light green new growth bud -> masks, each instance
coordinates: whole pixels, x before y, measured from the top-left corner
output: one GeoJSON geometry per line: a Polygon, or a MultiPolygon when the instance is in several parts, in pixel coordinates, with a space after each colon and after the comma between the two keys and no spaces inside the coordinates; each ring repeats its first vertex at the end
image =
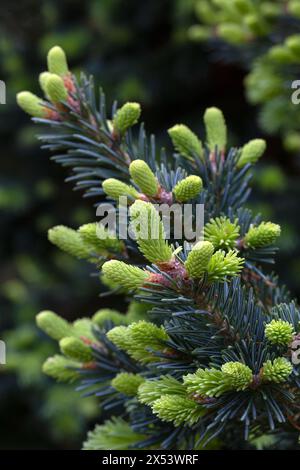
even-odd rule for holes
{"type": "Polygon", "coordinates": [[[271,322],[266,325],[265,330],[265,335],[267,339],[271,344],[283,346],[285,345],[287,346],[291,343],[293,338],[294,332],[293,326],[289,323],[280,319],[278,320],[273,319],[271,322]]]}
{"type": "Polygon", "coordinates": [[[139,375],[131,373],[122,372],[118,374],[117,374],[115,378],[112,380],[111,385],[119,392],[123,393],[124,395],[131,396],[136,396],[138,391],[139,386],[145,381],[145,379],[139,375]]]}
{"type": "Polygon", "coordinates": [[[62,76],[66,75],[69,72],[68,67],[66,55],[64,51],[61,47],[57,46],[53,46],[49,51],[47,57],[48,70],[53,74],[56,74],[62,76]]]}
{"type": "Polygon", "coordinates": [[[182,124],[178,124],[169,129],[168,133],[177,152],[186,158],[193,159],[197,156],[201,156],[203,153],[202,143],[198,138],[195,133],[192,132],[187,126],[182,124]]]}
{"type": "Polygon", "coordinates": [[[285,42],[286,46],[288,47],[290,51],[298,57],[300,57],[300,35],[298,34],[296,34],[288,37],[285,42]]]}
{"type": "Polygon", "coordinates": [[[283,357],[279,357],[272,361],[270,360],[266,361],[263,365],[262,372],[262,378],[263,382],[271,382],[280,383],[285,382],[293,371],[293,366],[288,360],[283,357]]]}
{"type": "Polygon", "coordinates": [[[194,393],[210,397],[218,397],[227,392],[232,390],[241,391],[246,389],[252,381],[252,372],[249,367],[239,362],[229,362],[224,364],[220,370],[214,368],[210,369],[199,369],[193,374],[189,374],[184,377],[184,384],[186,385],[188,393],[194,393]]]}
{"type": "Polygon", "coordinates": [[[51,242],[63,251],[79,259],[90,259],[93,248],[89,245],[84,242],[82,238],[78,232],[68,227],[60,225],[52,228],[48,231],[48,238],[50,242],[51,242]]]}
{"type": "Polygon", "coordinates": [[[17,102],[21,109],[31,116],[35,117],[42,118],[46,117],[47,113],[47,108],[44,107],[41,103],[42,103],[42,99],[28,91],[22,91],[24,92],[19,92],[17,95],[17,102]]]}
{"type": "Polygon", "coordinates": [[[199,420],[206,412],[204,408],[193,400],[175,395],[164,395],[153,403],[152,408],[153,412],[163,421],[172,422],[176,427],[181,425],[186,424],[191,426],[199,421],[199,420]]]}
{"type": "Polygon", "coordinates": [[[127,129],[131,127],[138,122],[141,113],[141,109],[140,104],[133,102],[128,102],[119,109],[116,113],[113,118],[113,128],[122,135],[127,131],[127,129]]]}
{"type": "Polygon", "coordinates": [[[112,322],[116,325],[127,325],[128,323],[128,317],[123,314],[115,310],[106,308],[105,309],[101,309],[94,314],[92,318],[92,322],[101,327],[107,322],[112,322]]]}
{"type": "Polygon", "coordinates": [[[254,139],[245,144],[242,149],[241,154],[237,163],[238,168],[242,168],[244,166],[249,163],[253,164],[257,162],[260,157],[262,156],[266,149],[266,144],[265,140],[261,139],[254,139]]]}
{"type": "Polygon", "coordinates": [[[208,279],[210,282],[217,281],[225,281],[228,275],[233,277],[238,275],[242,269],[244,264],[244,258],[239,257],[238,254],[235,250],[231,250],[226,253],[224,250],[219,250],[214,253],[210,259],[207,267],[208,279]]]}
{"type": "Polygon", "coordinates": [[[232,223],[229,218],[223,217],[219,217],[210,220],[205,226],[204,229],[204,239],[212,243],[215,249],[221,248],[222,249],[233,249],[239,236],[239,231],[238,218],[232,223]]]}
{"type": "Polygon", "coordinates": [[[64,84],[64,83],[63,79],[59,76],[54,74],[50,74],[47,78],[45,85],[46,94],[53,103],[57,103],[62,101],[66,101],[68,97],[68,92],[64,84]]]}
{"type": "Polygon", "coordinates": [[[39,83],[41,88],[45,94],[47,94],[46,87],[47,79],[53,75],[49,72],[45,71],[45,72],[40,73],[39,78],[39,83]]]}
{"type": "Polygon", "coordinates": [[[129,185],[126,184],[118,180],[113,178],[110,178],[103,181],[102,187],[106,195],[113,199],[118,200],[121,196],[132,198],[130,199],[135,199],[139,197],[139,193],[137,191],[133,186],[129,185]]]}
{"type": "Polygon", "coordinates": [[[158,193],[159,189],[159,185],[158,181],[156,177],[150,168],[145,161],[141,160],[135,160],[130,164],[129,171],[131,176],[134,181],[139,187],[144,194],[148,196],[155,197],[158,193]]]}
{"type": "Polygon", "coordinates": [[[137,289],[141,287],[147,280],[149,276],[149,273],[135,266],[129,265],[121,261],[115,260],[111,260],[104,263],[102,267],[102,271],[106,279],[110,281],[115,285],[129,290],[133,289],[137,289]]]}
{"type": "Polygon", "coordinates": [[[249,33],[241,26],[237,24],[233,23],[223,23],[225,24],[220,24],[217,28],[217,32],[219,37],[224,40],[230,43],[235,45],[239,45],[246,42],[249,38],[249,33]]]}
{"type": "Polygon", "coordinates": [[[279,225],[269,222],[262,222],[258,227],[251,226],[249,230],[246,234],[244,240],[246,246],[254,249],[264,247],[273,244],[280,235],[281,229],[279,225]]]}
{"type": "Polygon", "coordinates": [[[147,380],[139,386],[138,393],[138,399],[141,404],[151,405],[158,399],[163,395],[173,395],[186,396],[186,390],[183,384],[174,378],[168,375],[166,376],[162,376],[158,379],[154,380],[147,380]]]}
{"type": "Polygon", "coordinates": [[[64,357],[65,356],[55,355],[55,356],[48,358],[42,367],[43,372],[47,375],[55,379],[60,382],[72,383],[80,378],[80,373],[76,369],[80,368],[80,363],[70,360],[64,357]]]}
{"type": "Polygon", "coordinates": [[[83,343],[83,341],[77,338],[69,336],[71,337],[66,337],[61,339],[59,343],[60,348],[62,353],[67,357],[73,360],[81,362],[89,362],[93,360],[93,356],[92,351],[90,347],[83,343]]]}
{"type": "Polygon", "coordinates": [[[155,351],[160,351],[165,347],[164,344],[169,338],[164,328],[156,326],[155,324],[142,320],[127,327],[123,326],[119,326],[114,328],[107,333],[107,337],[118,347],[124,350],[134,359],[142,363],[148,363],[159,360],[153,353],[155,351]]]}
{"type": "Polygon", "coordinates": [[[82,226],[78,229],[78,231],[84,241],[94,247],[96,251],[99,250],[105,250],[118,252],[122,251],[124,246],[123,242],[117,239],[116,235],[112,232],[108,230],[100,223],[90,223],[82,226]]]}
{"type": "Polygon", "coordinates": [[[92,331],[92,322],[90,318],[81,318],[73,322],[72,327],[72,336],[74,336],[78,338],[85,337],[93,340],[94,338],[92,331]]]}
{"type": "Polygon", "coordinates": [[[225,120],[222,111],[215,107],[211,107],[206,110],[204,114],[204,121],[206,130],[206,134],[207,142],[209,149],[214,152],[217,145],[219,151],[223,152],[225,149],[227,141],[227,130],[225,120]]]}
{"type": "Polygon", "coordinates": [[[151,203],[141,201],[137,201],[130,207],[131,223],[131,227],[135,234],[140,250],[149,261],[153,263],[166,262],[170,261],[172,257],[172,248],[170,247],[165,239],[165,233],[163,224],[157,211],[151,203]]]}
{"type": "Polygon", "coordinates": [[[198,279],[198,278],[202,277],[207,268],[210,259],[214,252],[214,248],[212,244],[208,241],[201,241],[196,243],[193,248],[188,255],[187,259],[185,263],[185,267],[190,277],[198,279]]]}
{"type": "Polygon", "coordinates": [[[185,202],[198,196],[201,191],[203,186],[202,180],[199,176],[191,175],[178,182],[173,189],[173,193],[177,201],[181,202],[185,202]]]}
{"type": "Polygon", "coordinates": [[[47,335],[56,340],[59,340],[66,336],[72,335],[72,325],[65,320],[61,317],[51,311],[42,311],[37,315],[36,320],[38,327],[44,331],[47,335]]]}

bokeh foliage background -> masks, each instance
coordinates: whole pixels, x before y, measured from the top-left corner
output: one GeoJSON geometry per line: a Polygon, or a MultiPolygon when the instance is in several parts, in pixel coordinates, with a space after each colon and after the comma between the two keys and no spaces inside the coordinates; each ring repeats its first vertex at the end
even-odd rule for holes
{"type": "MultiPolygon", "coordinates": [[[[71,320],[81,316],[90,316],[98,309],[116,303],[117,299],[99,298],[100,287],[96,278],[90,276],[89,267],[59,252],[47,241],[47,229],[56,224],[75,226],[95,220],[92,200],[85,200],[68,185],[62,182],[67,173],[50,161],[46,151],[41,150],[35,137],[36,129],[16,106],[15,93],[26,88],[38,94],[37,76],[45,67],[45,55],[51,46],[58,44],[64,48],[73,71],[82,69],[93,74],[104,89],[110,103],[114,97],[121,102],[129,100],[141,101],[143,110],[142,117],[149,132],[155,132],[161,145],[169,146],[166,129],[177,122],[183,122],[199,133],[204,108],[214,105],[222,108],[230,128],[232,144],[242,144],[251,138],[266,137],[257,125],[258,109],[249,105],[245,98],[243,82],[246,72],[242,62],[229,60],[222,53],[217,56],[210,45],[189,41],[187,30],[195,21],[194,0],[93,0],[86,2],[75,0],[46,1],[12,0],[0,3],[0,78],[6,82],[8,104],[0,106],[1,170],[0,175],[1,251],[0,284],[0,338],[7,342],[7,366],[0,366],[0,448],[78,448],[91,424],[97,420],[97,404],[91,399],[83,399],[70,387],[55,384],[41,374],[41,363],[55,348],[35,327],[34,318],[39,310],[49,308],[71,320]]],[[[277,270],[295,295],[299,296],[300,255],[299,236],[299,159],[284,150],[279,136],[267,137],[268,149],[255,177],[255,196],[250,203],[283,227],[277,270]]]]}

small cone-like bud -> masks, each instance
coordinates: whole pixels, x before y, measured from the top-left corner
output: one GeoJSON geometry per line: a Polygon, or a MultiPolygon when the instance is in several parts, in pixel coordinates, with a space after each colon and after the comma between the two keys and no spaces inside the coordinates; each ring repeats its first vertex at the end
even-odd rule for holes
{"type": "Polygon", "coordinates": [[[207,268],[210,259],[213,254],[214,250],[214,246],[210,242],[206,241],[199,241],[193,248],[189,254],[185,263],[185,267],[190,277],[198,279],[203,275],[207,268]]]}
{"type": "Polygon", "coordinates": [[[153,197],[157,195],[159,188],[159,184],[156,177],[150,168],[145,161],[141,160],[134,160],[130,165],[129,169],[131,177],[145,195],[153,197]]]}
{"type": "Polygon", "coordinates": [[[48,358],[43,365],[42,369],[45,374],[55,379],[60,382],[64,382],[71,383],[80,378],[80,373],[75,369],[80,367],[79,363],[68,359],[63,356],[55,355],[55,356],[48,358]]]}
{"type": "Polygon", "coordinates": [[[92,351],[90,347],[83,343],[83,341],[77,338],[71,336],[69,337],[65,337],[61,339],[59,343],[61,351],[65,356],[73,360],[81,362],[89,362],[93,360],[93,356],[92,351]]]}
{"type": "Polygon", "coordinates": [[[62,101],[66,101],[68,97],[68,92],[64,84],[64,82],[62,78],[57,75],[53,74],[49,74],[51,75],[47,77],[45,84],[46,93],[49,98],[53,103],[57,103],[62,101]]]}
{"type": "Polygon", "coordinates": [[[116,310],[105,308],[106,309],[101,309],[94,314],[91,321],[101,327],[107,322],[113,322],[116,326],[119,325],[127,325],[128,323],[127,316],[121,313],[116,310]]]}
{"type": "Polygon", "coordinates": [[[168,133],[177,152],[183,156],[187,158],[194,159],[195,155],[200,156],[203,154],[203,150],[201,141],[198,138],[195,133],[194,133],[186,126],[182,124],[178,124],[169,129],[168,133]]]}
{"type": "Polygon", "coordinates": [[[223,365],[221,369],[224,374],[229,378],[230,384],[232,388],[238,391],[245,390],[249,385],[252,381],[253,376],[252,372],[250,368],[244,364],[239,362],[228,362],[223,365]]]}
{"type": "Polygon", "coordinates": [[[47,108],[44,107],[41,103],[42,103],[42,99],[28,91],[24,91],[17,94],[17,102],[21,109],[31,116],[41,118],[45,118],[47,115],[47,108]]]}
{"type": "Polygon", "coordinates": [[[173,193],[177,201],[181,202],[185,202],[198,196],[201,191],[203,186],[202,180],[199,176],[191,175],[186,178],[178,182],[174,188],[173,193]]]}
{"type": "Polygon", "coordinates": [[[207,108],[204,115],[204,121],[206,130],[207,142],[209,148],[212,152],[215,151],[216,146],[219,151],[224,151],[226,146],[227,140],[227,130],[225,120],[222,111],[215,107],[207,108]]]}
{"type": "Polygon", "coordinates": [[[271,344],[283,346],[285,345],[287,346],[291,343],[293,339],[294,331],[293,326],[289,323],[280,319],[278,320],[273,319],[271,322],[266,325],[265,330],[265,335],[267,339],[271,344]]]}
{"type": "Polygon", "coordinates": [[[219,25],[217,29],[217,33],[220,38],[230,43],[230,44],[239,45],[245,43],[249,38],[249,33],[245,32],[244,28],[241,26],[237,24],[233,23],[224,23],[220,25],[219,25]]]}
{"type": "Polygon", "coordinates": [[[113,118],[113,127],[116,131],[122,135],[127,131],[127,129],[131,127],[138,122],[141,112],[141,108],[139,103],[129,102],[124,105],[118,110],[113,118]]]}
{"type": "Polygon", "coordinates": [[[274,361],[268,360],[263,364],[262,373],[261,372],[263,382],[268,382],[281,383],[286,381],[293,370],[293,366],[285,357],[280,357],[273,360],[274,361]]]}
{"type": "Polygon", "coordinates": [[[277,45],[270,48],[268,54],[269,58],[276,62],[280,64],[289,64],[293,62],[297,61],[293,53],[287,46],[283,45],[277,45]]]}
{"type": "Polygon", "coordinates": [[[79,259],[90,259],[93,248],[85,243],[82,238],[78,232],[68,227],[60,225],[62,226],[56,226],[52,228],[48,231],[48,239],[55,245],[63,251],[79,259]]]}
{"type": "Polygon", "coordinates": [[[139,198],[139,194],[136,189],[132,186],[126,184],[118,180],[113,178],[111,178],[104,180],[102,186],[106,195],[115,200],[117,200],[121,197],[129,197],[135,199],[139,198]]]}
{"type": "Polygon", "coordinates": [[[82,226],[78,229],[78,231],[84,241],[95,248],[95,250],[110,250],[118,252],[122,251],[124,246],[122,241],[118,240],[115,234],[107,229],[100,223],[90,223],[82,226]]]}
{"type": "Polygon", "coordinates": [[[281,231],[280,225],[269,222],[263,222],[257,227],[252,226],[246,234],[244,240],[246,246],[252,248],[259,248],[273,244],[280,235],[281,231]]]}
{"type": "Polygon", "coordinates": [[[138,245],[141,251],[148,260],[153,263],[164,262],[170,261],[172,257],[172,249],[165,238],[166,238],[163,224],[161,220],[158,212],[152,204],[138,200],[130,207],[131,223],[131,227],[134,230],[138,245]]]}
{"type": "Polygon", "coordinates": [[[47,95],[46,85],[47,83],[48,78],[52,76],[53,75],[49,72],[45,71],[46,72],[42,72],[39,76],[39,83],[41,88],[46,95],[47,95]]]}
{"type": "Polygon", "coordinates": [[[254,139],[245,144],[242,149],[241,154],[237,163],[238,168],[240,168],[244,166],[249,163],[253,164],[257,162],[260,157],[262,156],[266,149],[266,144],[265,140],[261,139],[254,139]]]}
{"type": "Polygon", "coordinates": [[[49,51],[47,57],[48,69],[52,74],[56,74],[62,76],[66,75],[69,72],[68,67],[66,55],[64,51],[61,47],[57,46],[53,46],[49,51]]]}
{"type": "Polygon", "coordinates": [[[107,335],[108,339],[120,349],[123,350],[127,351],[130,346],[131,340],[131,335],[130,330],[127,326],[119,325],[121,326],[117,326],[112,329],[108,331],[107,335]]]}
{"type": "Polygon", "coordinates": [[[44,331],[47,335],[56,340],[59,340],[66,336],[72,335],[72,326],[68,322],[58,315],[51,311],[42,311],[37,315],[36,320],[38,327],[44,331]]]}
{"type": "Polygon", "coordinates": [[[111,260],[104,263],[102,267],[102,271],[106,279],[110,281],[115,285],[129,290],[134,289],[138,289],[145,283],[149,276],[147,272],[135,266],[129,265],[121,261],[115,260],[111,260]]]}
{"type": "Polygon", "coordinates": [[[157,400],[156,400],[152,406],[153,411],[162,421],[171,422],[176,426],[187,424],[191,426],[199,421],[206,412],[205,408],[200,405],[193,400],[188,398],[175,395],[169,395],[165,394],[157,400]]]}
{"type": "Polygon", "coordinates": [[[139,375],[131,373],[122,372],[118,374],[117,374],[115,378],[112,380],[111,385],[119,392],[125,394],[123,395],[132,396],[136,396],[138,391],[139,386],[145,381],[145,379],[139,375]]]}
{"type": "Polygon", "coordinates": [[[293,35],[287,38],[285,42],[289,50],[298,57],[300,57],[300,36],[298,33],[297,35],[293,35]]]}

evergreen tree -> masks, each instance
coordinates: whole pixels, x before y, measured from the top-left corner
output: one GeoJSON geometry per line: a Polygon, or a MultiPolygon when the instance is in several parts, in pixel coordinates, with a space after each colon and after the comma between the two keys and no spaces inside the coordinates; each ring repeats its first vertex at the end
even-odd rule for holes
{"type": "Polygon", "coordinates": [[[100,93],[99,107],[91,78],[83,76],[78,81],[69,70],[64,52],[56,46],[48,54],[48,71],[40,80],[45,97],[39,99],[28,92],[21,92],[17,98],[19,104],[38,123],[45,126],[48,132],[40,136],[44,146],[54,153],[54,160],[72,169],[71,181],[98,205],[106,198],[113,204],[119,217],[123,209],[125,196],[130,216],[130,230],[134,236],[126,239],[95,222],[73,229],[59,225],[49,231],[49,240],[63,250],[92,264],[109,292],[122,293],[131,301],[126,315],[107,309],[98,311],[92,318],[85,318],[69,323],[51,311],[41,312],[37,318],[38,326],[59,343],[60,353],[48,359],[44,365],[44,372],[59,381],[79,382],[81,391],[98,396],[106,421],[89,433],[84,449],[160,448],[164,449],[235,448],[274,446],[284,438],[290,448],[297,447],[299,423],[299,370],[292,345],[299,335],[300,312],[288,292],[266,266],[273,263],[280,227],[253,214],[245,207],[250,191],[251,169],[266,148],[264,142],[256,139],[239,148],[228,148],[226,123],[222,112],[213,106],[204,112],[205,137],[203,141],[183,124],[175,125],[168,131],[174,147],[174,153],[156,150],[154,137],[148,138],[142,124],[134,131],[142,110],[138,103],[114,104],[111,114],[107,115],[104,94],[100,93]],[[195,226],[198,204],[204,205],[205,225],[202,234],[193,240],[176,234],[173,227],[166,229],[159,205],[170,206],[174,203],[181,208],[190,203],[192,221],[195,226]]]}

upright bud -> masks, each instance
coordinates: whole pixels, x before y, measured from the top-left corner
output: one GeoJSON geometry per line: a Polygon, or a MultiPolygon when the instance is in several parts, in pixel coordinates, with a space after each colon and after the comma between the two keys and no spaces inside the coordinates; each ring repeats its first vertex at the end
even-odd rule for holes
{"type": "Polygon", "coordinates": [[[61,47],[57,46],[54,46],[49,50],[47,58],[48,68],[49,72],[62,76],[63,76],[69,73],[66,55],[64,51],[61,47]]]}
{"type": "Polygon", "coordinates": [[[177,201],[181,202],[185,202],[198,196],[201,191],[203,186],[202,180],[199,176],[191,175],[186,178],[178,182],[173,189],[173,193],[177,201]]]}
{"type": "Polygon", "coordinates": [[[42,369],[45,374],[55,379],[60,382],[64,382],[71,383],[79,379],[81,374],[76,370],[81,365],[77,362],[75,362],[64,357],[59,355],[55,355],[55,356],[48,358],[43,365],[42,369]]]}
{"type": "Polygon", "coordinates": [[[102,267],[102,271],[106,279],[110,281],[115,285],[129,290],[134,289],[138,289],[145,283],[149,276],[147,272],[135,266],[129,265],[121,261],[115,260],[111,260],[104,263],[102,267]]]}
{"type": "Polygon", "coordinates": [[[237,163],[238,168],[242,168],[244,166],[249,163],[253,164],[257,162],[258,159],[262,156],[266,149],[266,144],[265,140],[261,139],[254,139],[245,144],[242,149],[241,154],[237,163]]]}
{"type": "Polygon", "coordinates": [[[128,102],[119,109],[116,113],[113,118],[113,127],[115,131],[122,135],[127,131],[127,129],[131,127],[138,122],[141,113],[141,109],[140,104],[133,102],[128,102]]]}
{"type": "Polygon", "coordinates": [[[182,124],[178,124],[169,129],[168,133],[177,152],[183,156],[187,158],[192,159],[196,156],[201,156],[203,153],[202,143],[198,138],[195,133],[194,133],[186,126],[182,124]]]}
{"type": "Polygon", "coordinates": [[[138,374],[136,374],[123,372],[119,372],[116,376],[112,381],[111,383],[112,387],[116,389],[119,392],[125,394],[123,395],[132,396],[136,396],[138,391],[139,386],[146,380],[138,374]]]}
{"type": "Polygon", "coordinates": [[[281,229],[279,225],[269,222],[262,222],[258,227],[251,226],[249,230],[246,234],[244,238],[245,246],[249,247],[254,249],[264,247],[273,244],[280,235],[281,229]]]}
{"type": "Polygon", "coordinates": [[[215,107],[211,107],[206,110],[204,116],[204,121],[206,130],[207,142],[209,148],[212,152],[216,150],[215,149],[217,146],[219,151],[224,152],[225,150],[227,139],[227,132],[225,120],[222,111],[215,107]]]}
{"type": "Polygon", "coordinates": [[[148,196],[153,197],[157,195],[159,188],[159,184],[156,177],[150,168],[145,161],[141,160],[134,160],[130,165],[129,169],[131,177],[134,181],[140,188],[143,193],[148,196]]]}
{"type": "Polygon", "coordinates": [[[273,361],[269,360],[264,363],[262,369],[261,374],[263,382],[269,382],[280,383],[285,382],[293,371],[293,367],[291,363],[284,357],[280,357],[273,360],[273,361]]]}
{"type": "Polygon", "coordinates": [[[81,362],[89,362],[93,360],[93,356],[92,351],[90,347],[83,343],[83,341],[75,337],[69,336],[70,337],[65,337],[61,339],[59,343],[61,351],[65,356],[73,360],[81,362]]]}
{"type": "Polygon", "coordinates": [[[249,385],[252,381],[252,376],[253,376],[252,372],[250,368],[244,364],[239,362],[226,362],[221,368],[222,372],[226,375],[228,381],[229,381],[232,388],[238,391],[245,390],[249,385]]]}
{"type": "Polygon", "coordinates": [[[198,278],[202,277],[207,268],[210,259],[213,254],[214,250],[212,243],[205,241],[200,241],[195,245],[189,254],[185,263],[185,267],[190,277],[198,279],[198,278]]]}
{"type": "Polygon", "coordinates": [[[53,103],[57,103],[62,101],[66,101],[68,97],[68,92],[64,84],[64,82],[62,78],[57,75],[53,74],[50,74],[47,78],[45,83],[45,87],[46,93],[49,98],[53,103]]]}
{"type": "Polygon", "coordinates": [[[106,195],[115,200],[119,200],[120,197],[129,197],[134,199],[138,199],[139,194],[134,187],[126,184],[118,180],[113,178],[111,178],[104,180],[102,186],[106,195]]]}
{"type": "Polygon", "coordinates": [[[70,228],[60,225],[62,226],[56,226],[52,228],[48,231],[48,238],[50,242],[51,242],[63,251],[79,259],[90,259],[91,257],[92,247],[84,242],[82,238],[78,232],[70,228]]]}
{"type": "Polygon", "coordinates": [[[268,341],[272,344],[282,346],[287,346],[291,343],[293,338],[294,332],[293,326],[289,323],[280,319],[278,320],[273,319],[271,322],[266,325],[265,330],[265,335],[268,341]]]}
{"type": "Polygon", "coordinates": [[[66,336],[72,335],[72,326],[68,322],[58,315],[51,311],[43,311],[38,314],[36,318],[36,322],[39,328],[43,330],[47,335],[56,340],[59,340],[66,336]]]}
{"type": "Polygon", "coordinates": [[[44,107],[41,103],[42,103],[42,99],[28,91],[24,91],[17,94],[17,102],[21,109],[31,116],[41,118],[45,118],[47,115],[47,108],[44,107]]]}
{"type": "Polygon", "coordinates": [[[39,76],[39,83],[41,88],[46,95],[47,95],[46,87],[47,79],[53,75],[49,72],[45,71],[46,72],[42,72],[39,76]]]}

